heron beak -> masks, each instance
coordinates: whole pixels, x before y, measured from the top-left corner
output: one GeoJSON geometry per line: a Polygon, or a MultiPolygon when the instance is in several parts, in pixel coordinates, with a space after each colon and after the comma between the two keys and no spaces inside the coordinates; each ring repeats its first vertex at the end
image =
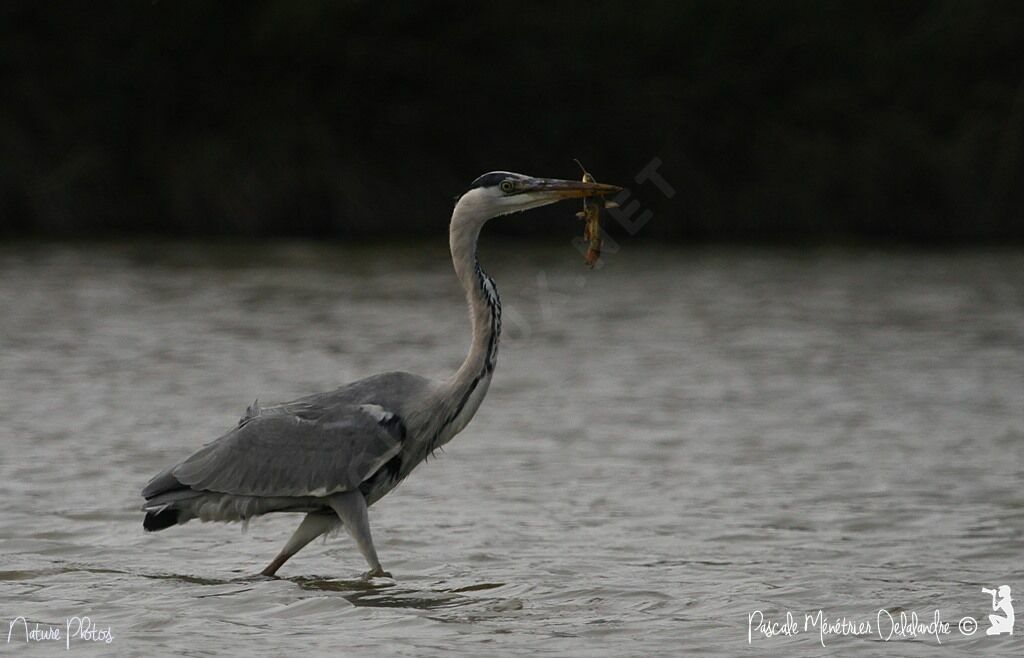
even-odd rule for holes
{"type": "Polygon", "coordinates": [[[623,188],[613,185],[601,183],[566,180],[537,178],[533,178],[522,182],[520,191],[526,193],[540,193],[558,200],[572,198],[580,198],[610,194],[620,192],[623,188]]]}

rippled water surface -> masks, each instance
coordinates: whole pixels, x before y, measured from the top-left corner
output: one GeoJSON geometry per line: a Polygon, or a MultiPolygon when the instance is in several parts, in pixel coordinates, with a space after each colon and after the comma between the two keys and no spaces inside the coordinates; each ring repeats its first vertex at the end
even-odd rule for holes
{"type": "MultiPolygon", "coordinates": [[[[359,581],[365,565],[346,536],[312,544],[284,567],[279,581],[252,578],[272,558],[300,519],[287,515],[263,517],[248,527],[192,523],[154,534],[142,533],[139,490],[153,474],[231,427],[250,402],[287,400],[387,369],[442,376],[458,365],[469,340],[463,303],[443,248],[374,250],[300,245],[261,247],[151,245],[71,247],[10,245],[0,248],[0,496],[0,630],[20,615],[44,628],[84,614],[115,635],[110,645],[72,640],[72,652],[99,655],[523,655],[948,654],[952,652],[1022,654],[1024,635],[985,637],[990,600],[979,588],[1009,584],[1024,602],[1024,252],[1003,250],[944,253],[623,248],[597,272],[587,272],[570,246],[540,250],[485,240],[482,260],[502,291],[506,332],[491,393],[469,428],[370,511],[377,547],[394,580],[359,581]],[[832,636],[823,650],[816,632],[748,641],[748,615],[757,609],[774,619],[811,612],[874,622],[879,608],[953,620],[952,633],[883,643],[876,636],[832,636]],[[963,616],[979,620],[982,629],[967,639],[956,629],[963,616]]],[[[63,643],[27,642],[19,629],[0,652],[51,656],[63,643]]]]}

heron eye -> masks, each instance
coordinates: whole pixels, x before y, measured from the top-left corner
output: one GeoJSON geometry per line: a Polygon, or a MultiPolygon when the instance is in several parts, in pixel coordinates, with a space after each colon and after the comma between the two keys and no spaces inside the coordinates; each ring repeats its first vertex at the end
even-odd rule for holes
{"type": "Polygon", "coordinates": [[[513,181],[509,180],[505,180],[500,183],[499,187],[502,192],[508,194],[513,192],[515,188],[513,181]]]}

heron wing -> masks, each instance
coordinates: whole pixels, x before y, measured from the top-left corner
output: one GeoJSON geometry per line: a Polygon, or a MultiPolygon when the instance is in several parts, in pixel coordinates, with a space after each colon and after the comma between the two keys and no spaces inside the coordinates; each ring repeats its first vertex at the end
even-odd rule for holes
{"type": "Polygon", "coordinates": [[[354,489],[400,452],[406,430],[399,417],[379,406],[371,404],[322,407],[306,404],[290,404],[265,409],[251,408],[235,429],[201,449],[169,471],[175,480],[191,489],[252,496],[322,496],[354,489]]]}

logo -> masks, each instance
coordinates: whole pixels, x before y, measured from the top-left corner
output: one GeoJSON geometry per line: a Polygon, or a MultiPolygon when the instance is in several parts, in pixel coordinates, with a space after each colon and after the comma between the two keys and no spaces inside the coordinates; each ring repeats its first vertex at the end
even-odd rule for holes
{"type": "MultiPolygon", "coordinates": [[[[786,611],[784,618],[771,619],[759,609],[747,615],[747,642],[752,645],[757,639],[813,634],[823,648],[831,638],[842,636],[873,636],[883,641],[933,639],[938,645],[958,631],[961,637],[972,637],[983,625],[984,614],[966,615],[957,621],[944,619],[939,609],[924,614],[898,607],[880,609],[871,617],[854,618],[829,616],[824,610],[803,614],[802,619],[791,611],[786,611]]],[[[989,625],[984,634],[988,636],[1012,635],[1015,619],[1010,586],[1005,584],[995,588],[981,588],[982,593],[991,596],[991,609],[994,614],[987,614],[989,625]]]]}
{"type": "Polygon", "coordinates": [[[105,629],[101,628],[87,616],[81,617],[77,616],[66,618],[64,627],[52,625],[43,625],[38,622],[31,622],[24,616],[19,616],[10,621],[7,637],[7,643],[22,640],[28,644],[51,641],[64,642],[68,651],[74,643],[86,642],[112,644],[114,636],[109,626],[105,629]]]}
{"type": "Polygon", "coordinates": [[[1007,634],[1012,635],[1015,619],[1011,596],[1011,588],[1007,585],[1001,585],[997,590],[982,588],[982,592],[988,594],[992,597],[992,611],[1004,613],[987,615],[991,626],[985,633],[990,636],[1007,634]]]}

